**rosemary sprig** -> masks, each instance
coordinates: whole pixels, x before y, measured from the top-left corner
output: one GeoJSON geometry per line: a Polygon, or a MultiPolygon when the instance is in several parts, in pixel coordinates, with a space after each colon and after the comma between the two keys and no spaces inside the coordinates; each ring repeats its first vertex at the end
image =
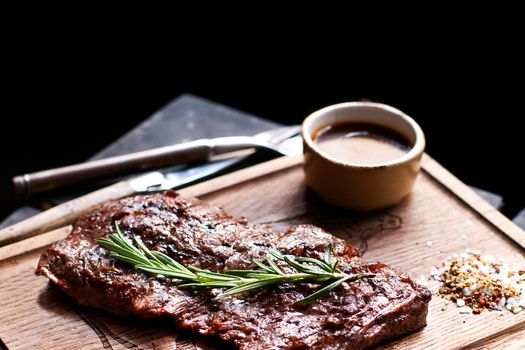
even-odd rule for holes
{"type": "Polygon", "coordinates": [[[116,232],[97,240],[98,244],[111,251],[110,256],[118,260],[132,265],[138,269],[160,278],[171,278],[188,282],[179,286],[182,287],[228,288],[218,297],[230,295],[272,285],[284,283],[305,283],[326,285],[312,294],[296,302],[296,304],[308,304],[321,298],[336,288],[344,282],[351,282],[362,278],[375,277],[370,273],[347,274],[338,269],[338,261],[334,258],[332,244],[328,243],[323,260],[305,257],[296,257],[289,255],[284,255],[274,249],[269,249],[266,258],[266,264],[254,258],[253,262],[260,270],[227,270],[222,273],[218,273],[191,266],[186,267],[161,252],[149,250],[138,236],[133,236],[133,243],[123,235],[117,222],[115,222],[116,232]],[[276,262],[285,263],[289,266],[284,270],[278,266],[276,262]]]}

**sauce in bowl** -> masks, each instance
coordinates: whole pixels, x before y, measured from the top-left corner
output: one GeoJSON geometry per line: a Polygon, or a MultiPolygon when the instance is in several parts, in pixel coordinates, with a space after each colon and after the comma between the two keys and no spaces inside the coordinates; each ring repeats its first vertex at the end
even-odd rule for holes
{"type": "Polygon", "coordinates": [[[322,152],[341,161],[359,165],[372,165],[385,163],[400,158],[409,151],[412,147],[411,143],[402,135],[395,131],[372,123],[351,122],[324,126],[315,131],[312,137],[313,140],[322,152]]]}

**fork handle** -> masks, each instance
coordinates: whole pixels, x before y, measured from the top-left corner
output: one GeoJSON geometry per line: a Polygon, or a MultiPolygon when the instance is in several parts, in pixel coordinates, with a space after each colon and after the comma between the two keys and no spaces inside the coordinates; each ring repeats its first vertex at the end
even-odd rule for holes
{"type": "Polygon", "coordinates": [[[162,147],[139,152],[92,161],[17,176],[12,179],[18,198],[25,198],[35,194],[75,184],[92,181],[136,171],[208,160],[213,155],[226,153],[252,147],[258,147],[251,137],[238,137],[226,137],[211,139],[202,139],[179,144],[162,147]]]}

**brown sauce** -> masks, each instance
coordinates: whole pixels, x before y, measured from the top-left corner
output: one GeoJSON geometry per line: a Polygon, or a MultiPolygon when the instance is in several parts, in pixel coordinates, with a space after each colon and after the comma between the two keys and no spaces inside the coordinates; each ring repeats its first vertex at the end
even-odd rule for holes
{"type": "Polygon", "coordinates": [[[393,130],[369,123],[353,122],[328,125],[320,128],[314,133],[313,139],[322,152],[336,159],[354,164],[365,165],[370,165],[384,163],[400,158],[412,148],[411,144],[404,136],[393,130]]]}

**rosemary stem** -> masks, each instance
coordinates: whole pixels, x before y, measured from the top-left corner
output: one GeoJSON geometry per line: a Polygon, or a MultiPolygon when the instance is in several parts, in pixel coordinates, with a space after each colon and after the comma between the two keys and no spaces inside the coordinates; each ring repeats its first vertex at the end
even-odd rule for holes
{"type": "Polygon", "coordinates": [[[335,280],[343,278],[348,276],[346,274],[338,273],[334,273],[318,274],[314,275],[306,273],[296,273],[292,274],[284,274],[282,277],[283,281],[294,281],[298,280],[307,281],[314,281],[322,279],[330,278],[331,280],[335,280]]]}
{"type": "MultiPolygon", "coordinates": [[[[288,274],[284,273],[282,274],[268,277],[281,282],[308,282],[331,281],[340,280],[340,279],[352,277],[352,275],[341,273],[333,273],[317,274],[313,275],[308,273],[290,273],[288,274]]],[[[231,285],[242,285],[259,281],[261,279],[255,278],[248,278],[238,277],[235,279],[227,282],[231,285]]],[[[205,282],[206,278],[198,273],[193,280],[195,282],[205,282]]]]}

